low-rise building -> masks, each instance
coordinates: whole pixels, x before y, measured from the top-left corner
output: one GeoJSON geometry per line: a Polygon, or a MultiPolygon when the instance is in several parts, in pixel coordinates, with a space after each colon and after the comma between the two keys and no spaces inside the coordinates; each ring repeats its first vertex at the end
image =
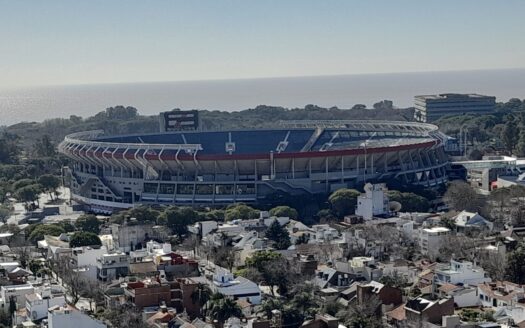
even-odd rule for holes
{"type": "Polygon", "coordinates": [[[92,318],[86,314],[72,307],[68,306],[62,307],[56,306],[50,308],[48,312],[48,328],[62,328],[66,327],[85,328],[105,328],[108,326],[101,322],[92,318]]]}
{"type": "Polygon", "coordinates": [[[203,283],[208,285],[212,291],[222,294],[235,300],[244,300],[254,305],[260,304],[262,300],[261,291],[258,285],[252,281],[241,276],[235,276],[233,273],[226,269],[215,265],[213,268],[208,268],[212,271],[206,271],[205,276],[189,278],[198,283],[203,283]]]}
{"type": "Polygon", "coordinates": [[[355,212],[356,215],[361,217],[365,220],[371,220],[375,217],[381,217],[389,215],[389,201],[388,197],[385,193],[387,189],[385,184],[375,184],[367,183],[364,187],[365,194],[358,196],[356,209],[355,212]]]}
{"type": "Polygon", "coordinates": [[[26,302],[25,306],[28,317],[33,321],[37,321],[48,317],[48,309],[52,307],[59,306],[66,306],[66,300],[65,295],[62,288],[58,286],[44,286],[40,288],[34,293],[26,295],[26,302]]]}
{"type": "Polygon", "coordinates": [[[113,239],[114,246],[118,249],[124,252],[129,252],[136,249],[138,245],[142,245],[147,240],[151,237],[153,230],[153,224],[140,223],[133,219],[130,219],[130,221],[123,224],[111,224],[111,232],[113,239]]]}
{"type": "Polygon", "coordinates": [[[525,290],[524,286],[506,281],[498,281],[494,282],[485,282],[477,285],[477,293],[479,296],[479,301],[483,307],[492,307],[496,308],[501,307],[512,306],[522,302],[525,298],[525,290]]]}
{"type": "Polygon", "coordinates": [[[35,288],[30,284],[24,284],[22,285],[17,285],[1,286],[0,291],[0,297],[1,295],[0,304],[0,308],[7,309],[12,299],[16,304],[17,308],[25,307],[26,301],[26,296],[34,293],[35,288]]]}
{"type": "Polygon", "coordinates": [[[97,276],[99,280],[106,281],[110,281],[114,279],[127,276],[129,271],[129,256],[123,253],[113,253],[109,254],[104,254],[97,259],[97,276]]]}
{"type": "Polygon", "coordinates": [[[475,266],[472,262],[463,260],[460,261],[456,260],[450,260],[450,264],[445,267],[435,269],[434,282],[437,288],[446,283],[455,285],[459,284],[476,286],[476,285],[491,281],[491,279],[485,271],[481,267],[475,266]]]}
{"type": "Polygon", "coordinates": [[[446,283],[441,285],[438,289],[438,296],[441,298],[453,298],[454,302],[456,308],[476,307],[479,303],[478,295],[477,291],[477,287],[459,285],[449,284],[451,283],[446,283]]]}
{"type": "Polygon", "coordinates": [[[489,221],[479,214],[480,213],[474,212],[463,211],[456,215],[453,219],[455,225],[458,232],[466,232],[473,229],[480,230],[487,230],[491,231],[493,228],[493,223],[489,221]]]}
{"type": "Polygon", "coordinates": [[[420,246],[421,254],[425,255],[431,258],[435,258],[439,255],[440,249],[444,243],[445,239],[450,235],[450,229],[443,227],[435,227],[431,228],[427,228],[421,229],[420,234],[420,246]]]}

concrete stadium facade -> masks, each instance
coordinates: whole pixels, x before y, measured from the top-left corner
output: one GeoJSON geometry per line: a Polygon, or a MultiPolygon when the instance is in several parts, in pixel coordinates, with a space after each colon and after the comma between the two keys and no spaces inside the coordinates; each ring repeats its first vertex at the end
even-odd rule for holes
{"type": "Polygon", "coordinates": [[[220,205],[236,202],[253,203],[277,191],[295,195],[309,193],[327,193],[343,187],[354,187],[366,181],[386,181],[396,178],[407,184],[433,187],[447,182],[446,170],[448,159],[443,149],[444,137],[435,125],[411,122],[363,121],[284,121],[279,128],[262,130],[202,131],[118,136],[104,136],[101,130],[70,134],[59,146],[59,151],[72,159],[72,165],[64,169],[65,180],[71,189],[72,199],[89,206],[94,211],[109,212],[139,204],[220,205]]]}

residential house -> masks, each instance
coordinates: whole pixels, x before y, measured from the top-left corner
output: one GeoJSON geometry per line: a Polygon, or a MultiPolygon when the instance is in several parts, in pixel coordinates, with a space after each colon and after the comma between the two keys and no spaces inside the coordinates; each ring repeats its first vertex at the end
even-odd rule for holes
{"type": "Polygon", "coordinates": [[[431,228],[424,228],[420,230],[420,250],[422,254],[431,258],[432,259],[436,258],[439,254],[441,247],[445,243],[446,239],[450,234],[450,229],[443,227],[433,227],[431,228]]]}
{"type": "Polygon", "coordinates": [[[477,291],[477,287],[451,284],[450,283],[446,283],[439,286],[438,291],[438,297],[443,298],[452,298],[454,301],[455,308],[476,307],[479,303],[478,295],[477,291]]]}
{"type": "Polygon", "coordinates": [[[26,302],[25,306],[28,317],[33,321],[41,320],[48,317],[48,309],[55,306],[66,306],[66,300],[65,295],[63,287],[55,285],[51,286],[45,285],[35,291],[35,293],[26,295],[26,302]]]}
{"type": "Polygon", "coordinates": [[[406,303],[386,313],[387,321],[391,324],[398,326],[405,323],[412,327],[423,327],[423,322],[427,322],[438,325],[442,323],[442,317],[454,314],[454,303],[453,299],[440,299],[436,301],[433,301],[420,297],[406,301],[406,303]]]}
{"type": "Polygon", "coordinates": [[[454,217],[453,216],[453,221],[455,225],[458,232],[467,232],[471,230],[487,230],[492,231],[493,227],[493,223],[487,220],[482,216],[476,212],[475,213],[466,211],[463,211],[454,217]]]}
{"type": "Polygon", "coordinates": [[[97,276],[99,280],[106,281],[110,281],[118,278],[127,276],[129,272],[129,256],[123,253],[111,253],[109,254],[103,254],[101,257],[97,258],[97,276]]]}
{"type": "Polygon", "coordinates": [[[198,283],[203,283],[208,285],[212,291],[222,294],[235,300],[242,299],[256,305],[260,304],[262,300],[261,295],[261,291],[258,285],[252,281],[240,276],[236,276],[227,269],[211,264],[209,268],[206,268],[205,275],[203,276],[189,278],[198,283]]]}
{"type": "Polygon", "coordinates": [[[123,224],[111,224],[111,233],[113,238],[113,242],[115,247],[123,252],[129,252],[138,248],[142,248],[136,246],[141,245],[150,239],[152,235],[154,225],[149,223],[142,223],[138,222],[134,219],[130,219],[130,221],[123,224]]]}
{"type": "Polygon", "coordinates": [[[21,285],[16,285],[0,286],[0,308],[6,310],[8,309],[12,299],[16,304],[17,308],[25,307],[26,303],[26,296],[34,293],[35,288],[30,284],[25,284],[21,285]]]}
{"type": "Polygon", "coordinates": [[[72,307],[68,306],[60,307],[61,306],[57,306],[49,308],[48,313],[48,328],[62,328],[66,327],[85,328],[105,328],[108,326],[101,322],[92,318],[86,314],[72,307]]]}
{"type": "Polygon", "coordinates": [[[402,303],[402,290],[398,288],[387,286],[381,283],[375,281],[371,281],[367,283],[358,283],[356,287],[356,295],[358,304],[366,304],[370,302],[372,298],[376,297],[386,309],[391,309],[396,306],[402,303]]]}
{"type": "Polygon", "coordinates": [[[318,287],[322,289],[330,287],[338,289],[344,289],[350,286],[356,279],[356,275],[346,272],[339,271],[333,268],[327,267],[323,267],[318,269],[314,278],[314,282],[318,287]]]}
{"type": "Polygon", "coordinates": [[[492,307],[496,308],[500,307],[511,306],[521,303],[525,300],[525,286],[506,281],[497,281],[495,282],[485,282],[477,285],[477,293],[482,306],[485,307],[492,307]]]}
{"type": "Polygon", "coordinates": [[[446,283],[456,285],[458,284],[475,286],[482,283],[491,281],[486,272],[480,267],[476,266],[471,262],[463,260],[455,260],[451,259],[449,265],[444,267],[438,267],[435,269],[434,282],[436,288],[446,283]]]}

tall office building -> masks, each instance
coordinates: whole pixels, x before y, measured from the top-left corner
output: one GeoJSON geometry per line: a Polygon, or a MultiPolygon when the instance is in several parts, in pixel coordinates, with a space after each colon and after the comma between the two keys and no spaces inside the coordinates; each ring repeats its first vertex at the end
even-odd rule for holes
{"type": "Polygon", "coordinates": [[[425,122],[429,122],[434,121],[446,115],[458,115],[467,113],[472,114],[480,114],[480,115],[492,113],[495,109],[495,97],[476,94],[466,94],[444,93],[446,94],[430,95],[423,95],[415,96],[415,111],[414,116],[416,121],[425,122]]]}

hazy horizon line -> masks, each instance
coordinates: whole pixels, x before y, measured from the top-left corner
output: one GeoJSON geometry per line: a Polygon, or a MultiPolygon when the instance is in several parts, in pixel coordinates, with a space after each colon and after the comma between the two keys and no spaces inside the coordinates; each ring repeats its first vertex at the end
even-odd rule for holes
{"type": "Polygon", "coordinates": [[[26,85],[4,86],[0,85],[0,89],[6,90],[21,89],[27,89],[49,87],[83,87],[87,86],[116,85],[148,84],[167,83],[209,82],[242,81],[284,79],[318,78],[329,77],[362,76],[387,75],[413,74],[432,73],[449,73],[495,71],[525,70],[525,67],[516,67],[512,68],[491,68],[469,69],[433,70],[411,71],[376,72],[366,73],[351,73],[331,74],[309,75],[275,76],[248,77],[230,78],[189,79],[177,80],[161,80],[139,81],[113,82],[74,83],[70,84],[53,84],[31,85],[26,85]]]}

